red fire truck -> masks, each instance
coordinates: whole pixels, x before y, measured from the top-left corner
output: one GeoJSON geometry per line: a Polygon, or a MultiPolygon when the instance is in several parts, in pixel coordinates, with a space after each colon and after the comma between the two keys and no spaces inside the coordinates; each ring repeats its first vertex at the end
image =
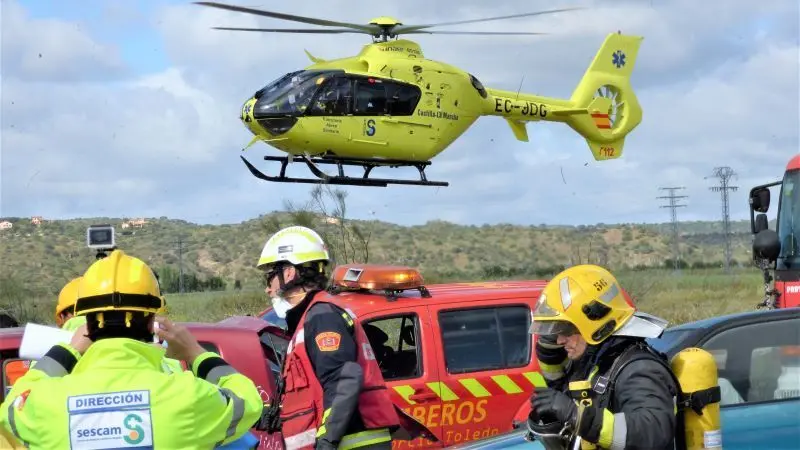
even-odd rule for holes
{"type": "Polygon", "coordinates": [[[754,235],[753,246],[753,258],[764,272],[765,298],[758,306],[762,308],[771,309],[789,308],[800,306],[800,245],[797,240],[800,235],[800,153],[789,160],[782,180],[753,187],[749,193],[751,231],[754,235]],[[770,205],[770,189],[774,186],[780,186],[778,205],[776,231],[770,230],[768,226],[767,212],[770,205]]]}

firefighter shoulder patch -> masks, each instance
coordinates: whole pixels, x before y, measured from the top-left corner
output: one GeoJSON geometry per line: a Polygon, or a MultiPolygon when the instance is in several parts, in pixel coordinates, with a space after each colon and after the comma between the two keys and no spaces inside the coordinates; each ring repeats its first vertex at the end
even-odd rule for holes
{"type": "Polygon", "coordinates": [[[338,350],[340,345],[341,339],[341,335],[336,332],[322,332],[315,337],[315,341],[320,351],[325,352],[330,352],[338,350]]]}

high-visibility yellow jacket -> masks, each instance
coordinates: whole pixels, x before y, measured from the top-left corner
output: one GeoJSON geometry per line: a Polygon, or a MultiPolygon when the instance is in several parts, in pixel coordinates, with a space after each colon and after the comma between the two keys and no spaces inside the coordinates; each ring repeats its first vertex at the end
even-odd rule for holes
{"type": "Polygon", "coordinates": [[[86,324],[86,316],[82,315],[78,316],[74,316],[72,317],[62,324],[61,329],[74,332],[78,328],[82,325],[86,324]]]}
{"type": "Polygon", "coordinates": [[[240,438],[259,419],[262,408],[262,399],[252,380],[239,373],[215,353],[205,352],[194,361],[191,372],[164,373],[161,366],[165,350],[152,344],[124,338],[111,338],[94,342],[83,356],[68,345],[57,344],[32,368],[16,382],[0,408],[0,428],[33,449],[80,448],[111,448],[149,446],[160,449],[210,449],[240,438]]]}
{"type": "MultiPolygon", "coordinates": [[[[82,325],[86,324],[86,316],[82,315],[74,316],[69,319],[62,325],[61,329],[73,332],[82,325]]],[[[179,372],[183,371],[180,361],[170,358],[165,357],[162,362],[162,368],[167,372],[179,372]]]]}

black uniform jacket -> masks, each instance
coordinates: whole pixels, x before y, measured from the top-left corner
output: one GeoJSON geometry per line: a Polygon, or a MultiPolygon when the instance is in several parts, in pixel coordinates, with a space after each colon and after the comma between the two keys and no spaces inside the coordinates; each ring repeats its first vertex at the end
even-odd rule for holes
{"type": "MultiPolygon", "coordinates": [[[[606,433],[611,432],[613,437],[609,449],[642,450],[652,450],[673,449],[676,429],[675,401],[677,389],[670,373],[658,362],[647,359],[632,362],[619,372],[616,380],[612,380],[615,387],[613,395],[605,408],[613,415],[613,422],[605,423],[606,433]]],[[[565,376],[557,380],[548,381],[548,385],[567,393],[569,382],[586,380],[595,366],[600,366],[599,373],[592,376],[592,382],[608,371],[616,358],[638,338],[613,337],[598,346],[589,346],[581,359],[567,364],[566,353],[563,349],[553,348],[554,339],[542,336],[544,345],[537,345],[537,357],[550,364],[560,361],[565,365],[565,376]]],[[[598,405],[602,400],[600,394],[592,393],[596,396],[593,402],[594,407],[588,408],[584,414],[579,434],[585,440],[597,444],[604,424],[608,417],[598,405]]]]}

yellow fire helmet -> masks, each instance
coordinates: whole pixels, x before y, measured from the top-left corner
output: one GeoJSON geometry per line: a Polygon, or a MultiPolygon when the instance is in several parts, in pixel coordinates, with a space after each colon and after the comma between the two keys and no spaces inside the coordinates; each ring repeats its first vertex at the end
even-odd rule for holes
{"type": "Polygon", "coordinates": [[[545,287],[540,296],[532,314],[531,333],[542,335],[572,335],[578,333],[591,345],[597,345],[612,335],[641,337],[647,338],[660,336],[668,323],[657,317],[639,312],[628,302],[618,281],[608,270],[596,265],[585,264],[571,267],[556,275],[545,287]]]}
{"type": "Polygon", "coordinates": [[[83,315],[96,312],[111,311],[137,311],[149,313],[156,313],[164,306],[164,300],[161,295],[158,282],[152,270],[140,259],[130,256],[119,250],[114,250],[110,255],[93,263],[87,270],[81,279],[78,290],[78,298],[75,308],[76,314],[83,315]]]}
{"type": "Polygon", "coordinates": [[[78,287],[81,277],[76,277],[67,283],[61,290],[58,297],[58,300],[55,311],[55,316],[56,322],[59,326],[63,323],[60,314],[66,310],[73,308],[77,300],[78,294],[78,287]]]}

